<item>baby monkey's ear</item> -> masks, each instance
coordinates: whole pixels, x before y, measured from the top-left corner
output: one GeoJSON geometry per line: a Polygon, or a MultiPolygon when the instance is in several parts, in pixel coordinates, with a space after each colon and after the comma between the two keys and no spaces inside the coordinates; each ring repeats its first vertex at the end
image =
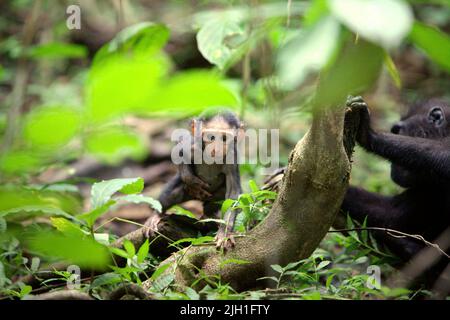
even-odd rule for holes
{"type": "Polygon", "coordinates": [[[236,137],[237,141],[241,141],[245,136],[245,124],[242,122],[240,122],[240,124],[238,128],[237,129],[237,133],[236,137]]]}
{"type": "Polygon", "coordinates": [[[198,118],[192,118],[190,122],[190,127],[191,133],[193,137],[201,137],[202,131],[202,119],[198,118]]]}

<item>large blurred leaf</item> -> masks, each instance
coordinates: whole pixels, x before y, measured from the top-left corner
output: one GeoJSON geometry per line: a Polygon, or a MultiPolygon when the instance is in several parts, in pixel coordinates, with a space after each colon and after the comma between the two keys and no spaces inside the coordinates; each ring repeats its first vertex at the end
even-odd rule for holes
{"type": "Polygon", "coordinates": [[[38,45],[31,48],[27,51],[27,56],[34,58],[54,59],[59,58],[82,58],[86,57],[88,52],[86,47],[81,45],[55,42],[56,43],[50,43],[38,45]]]}
{"type": "Polygon", "coordinates": [[[134,194],[138,193],[142,191],[144,186],[144,182],[142,178],[125,178],[123,179],[114,179],[100,182],[93,185],[91,191],[91,207],[96,208],[101,206],[105,204],[110,200],[112,195],[118,192],[125,194],[134,194]]]}
{"type": "MultiPolygon", "coordinates": [[[[286,10],[286,2],[281,0],[277,2],[264,3],[257,5],[252,4],[251,5],[236,5],[213,9],[199,12],[194,15],[194,24],[196,27],[200,26],[200,27],[212,20],[220,19],[225,20],[229,19],[240,22],[244,22],[255,17],[256,13],[259,20],[263,20],[288,16],[288,10],[286,10]]],[[[290,16],[297,16],[305,12],[309,5],[306,1],[293,1],[290,5],[290,16]]]]}
{"type": "Polygon", "coordinates": [[[111,41],[106,44],[99,50],[94,58],[94,65],[105,58],[117,53],[123,53],[131,51],[137,54],[151,55],[162,49],[169,39],[169,29],[163,25],[150,22],[143,22],[128,27],[119,32],[111,41]]]}
{"type": "Polygon", "coordinates": [[[32,111],[27,117],[24,126],[24,133],[25,139],[29,141],[35,148],[54,148],[65,144],[73,138],[80,128],[81,124],[81,118],[78,111],[77,113],[73,108],[61,106],[54,106],[50,107],[42,107],[32,111]]]}
{"type": "Polygon", "coordinates": [[[27,238],[27,243],[31,250],[42,255],[66,260],[83,268],[91,268],[100,269],[106,267],[110,260],[109,252],[106,247],[100,244],[91,237],[72,234],[67,234],[43,232],[39,232],[32,235],[27,238]]]}
{"type": "Polygon", "coordinates": [[[80,198],[72,192],[59,192],[45,189],[43,190],[30,189],[22,187],[12,186],[2,186],[0,189],[0,211],[8,215],[8,219],[16,219],[16,220],[36,215],[57,215],[66,216],[66,213],[72,214],[79,213],[82,209],[80,198]]]}
{"type": "Polygon", "coordinates": [[[398,0],[329,0],[329,7],[334,16],[350,29],[361,36],[387,49],[398,46],[411,29],[413,21],[413,16],[411,8],[404,1],[398,0]]]}
{"type": "Polygon", "coordinates": [[[176,74],[164,84],[153,98],[150,106],[145,110],[172,116],[183,115],[188,115],[198,113],[209,107],[218,106],[237,107],[238,101],[234,95],[224,84],[218,74],[205,70],[192,70],[176,74]]]}
{"type": "Polygon", "coordinates": [[[216,65],[222,69],[235,52],[238,45],[246,39],[244,31],[237,22],[229,19],[217,19],[217,18],[209,21],[203,25],[197,34],[197,42],[199,50],[204,57],[211,63],[216,65]]]}
{"type": "Polygon", "coordinates": [[[283,84],[288,88],[294,88],[300,84],[306,77],[309,73],[318,71],[329,62],[339,43],[339,35],[340,27],[338,22],[332,16],[327,16],[315,24],[309,29],[305,31],[300,31],[298,35],[289,42],[282,49],[278,58],[278,73],[283,84]]]}
{"type": "Polygon", "coordinates": [[[0,217],[4,217],[8,215],[20,213],[18,214],[26,214],[27,216],[42,215],[46,215],[63,216],[69,219],[71,216],[62,210],[58,208],[49,206],[41,205],[24,205],[26,206],[21,206],[4,210],[0,210],[0,217]]]}
{"type": "Polygon", "coordinates": [[[134,58],[123,56],[115,56],[104,63],[92,69],[90,73],[86,88],[86,98],[88,107],[89,115],[94,121],[104,120],[128,112],[143,108],[152,103],[152,96],[157,95],[158,85],[160,80],[167,70],[167,64],[163,58],[134,58]]]}
{"type": "Polygon", "coordinates": [[[355,44],[351,41],[342,51],[332,66],[322,74],[316,94],[316,103],[320,106],[326,107],[337,106],[341,106],[345,101],[346,96],[350,94],[354,95],[359,94],[368,89],[378,78],[384,59],[384,50],[380,47],[366,41],[362,40],[355,44]]]}
{"type": "Polygon", "coordinates": [[[43,159],[29,151],[21,150],[12,150],[0,156],[0,170],[4,173],[12,175],[15,174],[20,174],[28,172],[37,170],[43,163],[43,159]]]}
{"type": "Polygon", "coordinates": [[[127,158],[132,158],[138,160],[147,154],[147,149],[140,136],[128,129],[117,127],[109,127],[90,133],[86,141],[85,145],[88,152],[97,158],[97,159],[109,164],[116,164],[127,158]]]}
{"type": "Polygon", "coordinates": [[[303,20],[303,24],[306,26],[310,26],[312,25],[321,19],[326,15],[329,13],[328,5],[328,1],[326,0],[311,0],[311,4],[305,13],[303,20]]]}
{"type": "Polygon", "coordinates": [[[448,71],[450,71],[450,38],[447,34],[442,32],[437,28],[423,24],[423,23],[416,21],[413,26],[412,33],[411,31],[410,37],[416,46],[420,48],[435,62],[448,71]]]}

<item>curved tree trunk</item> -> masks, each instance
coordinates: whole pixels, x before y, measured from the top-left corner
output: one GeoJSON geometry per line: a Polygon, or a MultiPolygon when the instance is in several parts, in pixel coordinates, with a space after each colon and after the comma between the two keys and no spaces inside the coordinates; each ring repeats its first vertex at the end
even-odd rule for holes
{"type": "MultiPolygon", "coordinates": [[[[351,167],[350,158],[354,143],[354,135],[359,121],[356,114],[346,117],[344,108],[320,110],[315,112],[311,128],[291,153],[287,170],[281,185],[280,192],[269,215],[257,226],[243,237],[237,239],[234,249],[224,254],[209,246],[200,246],[183,249],[165,260],[162,264],[173,263],[166,273],[174,271],[176,284],[190,286],[201,277],[220,277],[222,283],[228,283],[236,290],[241,291],[263,283],[256,281],[262,277],[272,275],[271,265],[276,264],[284,265],[291,262],[306,258],[314,251],[334,221],[341,204],[347,188],[351,167]],[[344,118],[351,124],[344,131],[344,118]],[[234,259],[245,260],[247,263],[237,263],[234,259]]],[[[198,281],[197,286],[203,286],[206,281],[198,281]]],[[[144,284],[150,285],[149,281],[144,284]]]]}

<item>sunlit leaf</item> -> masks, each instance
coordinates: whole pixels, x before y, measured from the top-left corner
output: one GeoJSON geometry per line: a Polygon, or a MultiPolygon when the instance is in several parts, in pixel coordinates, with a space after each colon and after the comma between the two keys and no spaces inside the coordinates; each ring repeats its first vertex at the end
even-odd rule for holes
{"type": "Polygon", "coordinates": [[[150,245],[148,239],[146,239],[146,241],[142,244],[137,253],[137,262],[140,263],[144,262],[145,258],[148,256],[149,252],[150,245]]]}
{"type": "Polygon", "coordinates": [[[329,0],[329,7],[332,14],[351,30],[366,39],[388,49],[398,46],[411,29],[413,21],[413,16],[412,11],[408,4],[401,0],[329,0]]]}
{"type": "Polygon", "coordinates": [[[65,144],[73,138],[80,128],[81,124],[80,112],[70,107],[58,106],[53,106],[51,107],[44,107],[34,110],[28,115],[24,125],[24,137],[36,148],[55,148],[64,144],[65,144]]]}
{"type": "Polygon", "coordinates": [[[94,64],[98,63],[113,54],[120,53],[125,53],[129,51],[139,54],[143,54],[149,56],[160,50],[167,42],[169,38],[169,29],[165,26],[161,24],[157,24],[150,22],[142,22],[130,26],[122,30],[109,42],[102,47],[96,54],[94,58],[94,64]]]}
{"type": "Polygon", "coordinates": [[[136,58],[125,56],[117,56],[100,65],[93,68],[90,72],[86,87],[86,98],[88,110],[88,115],[92,121],[102,121],[129,112],[148,107],[153,103],[153,97],[159,93],[158,91],[161,78],[167,71],[167,64],[161,57],[143,58],[136,58]]]}
{"type": "Polygon", "coordinates": [[[123,246],[126,251],[127,252],[129,257],[133,257],[136,253],[133,243],[129,240],[127,239],[123,242],[123,246]]]}
{"type": "Polygon", "coordinates": [[[410,37],[413,43],[418,47],[424,51],[431,59],[445,69],[450,72],[450,36],[436,28],[431,26],[426,25],[420,22],[416,21],[413,26],[412,33],[411,31],[410,37]]]}
{"type": "Polygon", "coordinates": [[[56,229],[64,234],[69,234],[77,236],[82,236],[86,234],[80,227],[80,226],[64,218],[50,217],[52,224],[56,229]]]}
{"type": "Polygon", "coordinates": [[[236,49],[245,39],[244,31],[238,23],[229,19],[218,19],[216,18],[209,21],[203,25],[197,34],[197,42],[199,50],[204,57],[211,63],[216,65],[222,69],[231,57],[236,49]],[[230,42],[232,38],[235,42],[230,42]],[[230,43],[234,43],[234,45],[230,45],[230,43]]]}
{"type": "Polygon", "coordinates": [[[282,48],[277,60],[277,72],[281,80],[286,87],[291,89],[297,87],[310,73],[319,71],[323,67],[329,62],[338,47],[339,41],[339,34],[340,30],[339,23],[332,16],[327,16],[307,30],[301,30],[296,37],[295,37],[282,48]]]}
{"type": "Polygon", "coordinates": [[[116,164],[127,158],[131,158],[137,160],[141,159],[146,155],[148,151],[142,138],[132,131],[130,129],[118,127],[109,127],[107,128],[100,129],[91,133],[85,143],[86,148],[89,153],[101,161],[110,164],[116,164]]]}
{"type": "Polygon", "coordinates": [[[82,45],[75,44],[54,42],[55,43],[50,43],[42,44],[32,47],[27,51],[27,56],[33,58],[45,59],[68,58],[83,58],[87,56],[88,51],[86,47],[82,45]]]}
{"type": "Polygon", "coordinates": [[[152,102],[145,110],[152,112],[158,112],[162,114],[171,116],[178,115],[190,115],[198,113],[209,107],[225,106],[231,108],[239,106],[237,100],[233,93],[224,84],[221,78],[218,74],[205,70],[190,70],[175,75],[162,86],[157,94],[153,97],[152,102]]]}
{"type": "Polygon", "coordinates": [[[86,213],[81,214],[76,216],[78,217],[76,218],[83,220],[87,223],[88,227],[92,227],[95,223],[97,219],[108,211],[116,202],[113,200],[108,200],[107,202],[100,205],[94,207],[94,209],[86,213]]]}
{"type": "Polygon", "coordinates": [[[100,182],[96,183],[92,186],[91,193],[91,207],[96,208],[101,206],[107,203],[115,193],[119,192],[125,194],[134,194],[138,193],[142,191],[144,186],[144,182],[142,178],[124,178],[122,179],[114,179],[100,182]]]}

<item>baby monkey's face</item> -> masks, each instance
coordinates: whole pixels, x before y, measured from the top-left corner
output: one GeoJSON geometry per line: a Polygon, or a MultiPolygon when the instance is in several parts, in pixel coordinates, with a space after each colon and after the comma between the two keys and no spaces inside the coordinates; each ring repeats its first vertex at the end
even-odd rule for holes
{"type": "Polygon", "coordinates": [[[225,159],[228,152],[233,148],[233,144],[235,141],[236,129],[228,128],[216,129],[218,128],[210,128],[206,127],[203,131],[202,138],[203,146],[203,150],[209,155],[214,158],[221,158],[225,159]]]}

